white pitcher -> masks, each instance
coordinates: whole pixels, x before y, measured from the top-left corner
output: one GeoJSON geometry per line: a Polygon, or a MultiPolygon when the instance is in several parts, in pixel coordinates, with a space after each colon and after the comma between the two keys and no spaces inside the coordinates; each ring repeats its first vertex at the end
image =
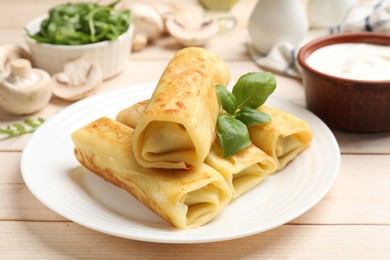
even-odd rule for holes
{"type": "Polygon", "coordinates": [[[352,6],[357,4],[357,0],[309,0],[307,8],[307,14],[309,22],[311,28],[329,28],[338,25],[346,15],[352,6]]]}
{"type": "Polygon", "coordinates": [[[248,23],[248,31],[251,43],[256,50],[263,54],[267,54],[272,48],[272,47],[281,42],[287,42],[297,47],[302,41],[306,35],[308,30],[308,23],[305,11],[300,0],[259,0],[253,10],[248,23]]]}

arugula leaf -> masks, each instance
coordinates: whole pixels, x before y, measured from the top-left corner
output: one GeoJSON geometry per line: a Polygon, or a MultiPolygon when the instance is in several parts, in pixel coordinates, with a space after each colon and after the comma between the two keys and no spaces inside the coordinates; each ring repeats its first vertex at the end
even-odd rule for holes
{"type": "Polygon", "coordinates": [[[236,84],[234,86],[232,91],[233,95],[237,98],[239,108],[245,106],[255,109],[263,104],[269,96],[275,90],[276,86],[276,80],[273,74],[268,72],[250,72],[240,77],[236,84]]]}
{"type": "Polygon", "coordinates": [[[262,112],[252,108],[246,107],[242,107],[240,111],[236,114],[236,119],[241,121],[242,122],[247,126],[255,125],[264,123],[272,121],[268,114],[262,112]]]}
{"type": "Polygon", "coordinates": [[[13,137],[17,137],[25,134],[32,133],[40,126],[45,122],[45,119],[41,118],[39,118],[35,120],[29,118],[22,121],[24,122],[21,123],[15,123],[6,127],[7,128],[1,129],[0,127],[0,136],[2,135],[6,135],[6,137],[2,139],[8,139],[13,137]]]}
{"type": "Polygon", "coordinates": [[[55,6],[49,10],[49,17],[41,22],[40,30],[37,34],[32,34],[27,31],[27,35],[38,42],[61,45],[77,45],[88,44],[108,40],[113,40],[117,38],[128,29],[130,21],[130,10],[119,11],[114,8],[121,1],[119,0],[107,5],[101,5],[97,3],[82,2],[78,3],[68,3],[55,6]]]}
{"type": "Polygon", "coordinates": [[[217,134],[220,140],[224,157],[227,158],[233,156],[234,154],[251,145],[251,141],[250,141],[247,127],[240,121],[226,114],[223,114],[218,117],[217,122],[217,134]]]}
{"type": "Polygon", "coordinates": [[[230,114],[234,114],[237,109],[238,105],[236,97],[226,89],[226,87],[220,84],[219,84],[217,85],[216,86],[217,96],[220,104],[222,105],[223,109],[227,111],[230,114]]]}

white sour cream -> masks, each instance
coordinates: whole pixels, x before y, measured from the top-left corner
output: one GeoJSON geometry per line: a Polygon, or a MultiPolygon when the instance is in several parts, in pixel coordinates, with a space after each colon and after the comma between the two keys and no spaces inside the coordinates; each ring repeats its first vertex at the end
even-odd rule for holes
{"type": "Polygon", "coordinates": [[[390,80],[390,46],[385,46],[372,44],[358,43],[344,43],[342,44],[335,44],[320,48],[312,53],[307,60],[307,64],[314,69],[323,73],[343,78],[362,80],[368,80],[377,81],[390,80]]]}

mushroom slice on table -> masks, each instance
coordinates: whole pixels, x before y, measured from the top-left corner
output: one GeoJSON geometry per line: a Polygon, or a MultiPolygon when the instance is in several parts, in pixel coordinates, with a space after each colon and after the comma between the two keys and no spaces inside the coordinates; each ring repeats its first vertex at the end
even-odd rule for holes
{"type": "Polygon", "coordinates": [[[60,73],[55,74],[52,78],[53,82],[52,90],[54,95],[65,100],[72,101],[76,101],[93,94],[97,92],[101,86],[103,81],[102,73],[100,67],[97,65],[91,64],[87,62],[83,59],[78,59],[73,61],[69,62],[64,65],[64,71],[60,73]]]}
{"type": "Polygon", "coordinates": [[[33,113],[38,111],[44,107],[50,100],[52,93],[50,84],[51,82],[50,75],[43,70],[31,68],[31,64],[29,60],[23,59],[13,59],[10,63],[10,74],[0,83],[0,103],[4,110],[12,114],[20,115],[33,113]]]}
{"type": "Polygon", "coordinates": [[[175,15],[181,11],[181,8],[173,3],[159,2],[155,2],[157,3],[153,3],[152,6],[158,12],[162,19],[164,27],[163,32],[163,34],[169,35],[167,28],[166,27],[166,22],[169,17],[175,15]]]}
{"type": "Polygon", "coordinates": [[[168,17],[166,23],[167,29],[171,36],[175,38],[177,42],[186,47],[193,46],[202,46],[206,45],[209,40],[215,35],[216,35],[219,29],[218,23],[215,19],[207,18],[201,15],[191,13],[187,11],[187,12],[173,16],[168,17]]]}
{"type": "Polygon", "coordinates": [[[15,44],[6,44],[0,46],[0,80],[2,80],[6,78],[10,73],[11,72],[10,63],[12,60],[21,58],[30,60],[30,55],[21,47],[15,44]]]}
{"type": "Polygon", "coordinates": [[[134,34],[133,38],[132,47],[132,51],[135,52],[141,51],[143,49],[147,46],[148,42],[147,36],[143,34],[134,34]]]}

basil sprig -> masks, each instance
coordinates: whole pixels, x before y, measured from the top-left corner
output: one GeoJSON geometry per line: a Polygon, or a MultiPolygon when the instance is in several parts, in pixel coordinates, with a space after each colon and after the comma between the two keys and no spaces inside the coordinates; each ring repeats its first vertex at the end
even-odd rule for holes
{"type": "Polygon", "coordinates": [[[276,88],[276,80],[273,74],[268,72],[250,72],[240,77],[234,86],[231,92],[222,85],[216,85],[216,91],[219,102],[222,107],[226,112],[218,116],[217,121],[217,134],[220,140],[224,157],[228,158],[240,151],[251,145],[247,126],[260,124],[271,121],[271,118],[266,114],[256,109],[263,104],[276,88]]]}

